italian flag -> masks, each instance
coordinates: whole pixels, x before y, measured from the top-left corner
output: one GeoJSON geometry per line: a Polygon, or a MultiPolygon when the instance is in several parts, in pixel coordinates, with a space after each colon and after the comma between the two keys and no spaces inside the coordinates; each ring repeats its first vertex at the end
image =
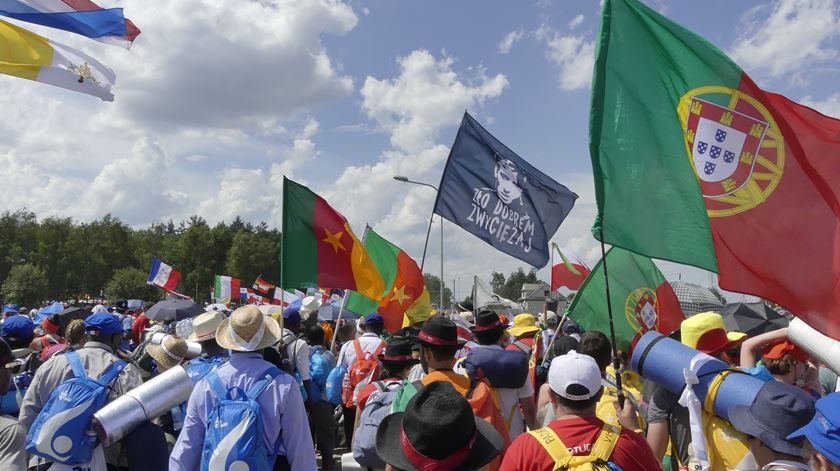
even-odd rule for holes
{"type": "Polygon", "coordinates": [[[214,291],[214,295],[217,301],[226,304],[230,303],[233,299],[240,299],[241,292],[240,291],[240,280],[229,276],[221,275],[215,275],[214,291]]]}
{"type": "Polygon", "coordinates": [[[376,233],[372,228],[366,228],[365,246],[373,261],[383,278],[385,287],[375,301],[354,292],[348,294],[345,306],[350,311],[362,314],[378,312],[382,315],[386,330],[394,332],[408,326],[425,320],[430,316],[432,309],[430,298],[423,276],[416,262],[401,249],[376,233]]]}
{"type": "Polygon", "coordinates": [[[328,286],[332,288],[351,289],[373,299],[379,299],[384,288],[382,278],[364,246],[355,236],[345,218],[320,197],[306,187],[284,177],[283,192],[283,208],[281,268],[283,288],[328,286]]]}
{"type": "MultiPolygon", "coordinates": [[[[651,259],[619,248],[614,247],[607,252],[606,256],[617,347],[628,353],[639,338],[646,332],[654,330],[667,335],[679,328],[684,317],[678,300],[672,288],[651,259]]],[[[569,316],[587,330],[598,330],[609,333],[609,320],[602,259],[597,265],[580,288],[567,311],[569,316]]]]}
{"type": "Polygon", "coordinates": [[[644,255],[699,267],[720,274],[719,285],[724,289],[754,295],[778,303],[827,335],[840,339],[840,250],[840,166],[840,122],[757,86],[746,73],[710,43],[635,0],[605,0],[597,47],[590,120],[590,150],[595,180],[598,215],[592,232],[606,243],[644,255]]]}
{"type": "Polygon", "coordinates": [[[576,255],[566,249],[562,249],[552,242],[553,250],[556,250],[561,259],[561,262],[553,265],[551,275],[551,287],[552,291],[565,287],[572,291],[577,291],[591,271],[584,262],[576,255]]]}

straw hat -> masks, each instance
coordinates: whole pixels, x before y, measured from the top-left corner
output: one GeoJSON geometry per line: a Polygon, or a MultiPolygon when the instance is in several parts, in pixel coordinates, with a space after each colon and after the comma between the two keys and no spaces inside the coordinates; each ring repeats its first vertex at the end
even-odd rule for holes
{"type": "Polygon", "coordinates": [[[184,360],[188,352],[188,347],[186,341],[180,338],[170,335],[166,335],[161,344],[149,344],[145,349],[156,362],[158,367],[158,371],[162,372],[178,365],[184,360]]]}
{"type": "Polygon", "coordinates": [[[225,318],[224,314],[218,311],[210,311],[194,318],[192,324],[192,333],[188,338],[189,341],[198,342],[215,338],[217,328],[225,318]]]}
{"type": "Polygon", "coordinates": [[[257,307],[251,305],[238,308],[234,311],[229,319],[225,319],[218,327],[216,333],[216,341],[221,347],[236,351],[247,352],[261,350],[277,342],[281,338],[282,334],[280,327],[275,320],[262,314],[257,307]]]}

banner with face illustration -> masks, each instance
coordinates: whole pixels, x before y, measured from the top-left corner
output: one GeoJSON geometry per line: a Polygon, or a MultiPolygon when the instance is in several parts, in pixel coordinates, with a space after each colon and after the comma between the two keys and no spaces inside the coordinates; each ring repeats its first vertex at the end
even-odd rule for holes
{"type": "Polygon", "coordinates": [[[451,221],[499,250],[538,268],[545,266],[550,256],[548,242],[571,210],[578,196],[565,187],[532,166],[494,137],[466,112],[446,164],[442,178],[434,212],[451,221]]]}

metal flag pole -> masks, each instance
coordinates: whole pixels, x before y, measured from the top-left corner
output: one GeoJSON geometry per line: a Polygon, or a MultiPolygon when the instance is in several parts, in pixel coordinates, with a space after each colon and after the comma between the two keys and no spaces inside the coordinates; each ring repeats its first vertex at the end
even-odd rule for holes
{"type": "Polygon", "coordinates": [[[604,242],[603,230],[601,227],[600,232],[600,244],[602,256],[602,263],[604,271],[606,297],[611,340],[612,345],[613,363],[617,393],[617,399],[620,407],[624,409],[625,399],[621,379],[621,375],[614,323],[611,302],[608,273],[605,245],[604,242]]]}

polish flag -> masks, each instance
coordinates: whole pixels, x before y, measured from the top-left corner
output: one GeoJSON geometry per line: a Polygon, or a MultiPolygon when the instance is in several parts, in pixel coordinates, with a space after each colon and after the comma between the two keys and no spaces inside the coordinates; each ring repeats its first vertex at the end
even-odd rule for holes
{"type": "Polygon", "coordinates": [[[576,255],[566,249],[562,249],[552,242],[553,247],[560,255],[561,261],[552,267],[551,280],[551,287],[552,291],[556,290],[564,286],[572,291],[577,291],[590,272],[588,266],[576,255]]]}

